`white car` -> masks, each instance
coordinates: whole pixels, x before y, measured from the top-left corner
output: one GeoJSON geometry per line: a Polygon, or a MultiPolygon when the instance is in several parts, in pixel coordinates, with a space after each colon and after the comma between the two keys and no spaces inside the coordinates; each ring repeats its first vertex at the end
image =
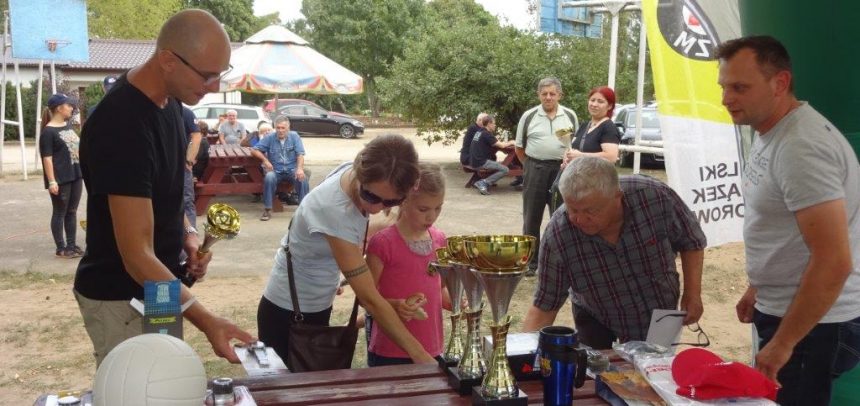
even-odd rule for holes
{"type": "Polygon", "coordinates": [[[248,132],[252,132],[256,130],[261,123],[270,123],[268,117],[261,107],[247,105],[231,104],[207,104],[191,107],[192,111],[198,120],[202,120],[206,122],[212,130],[218,122],[218,118],[220,114],[225,114],[227,110],[237,110],[237,121],[243,123],[248,132]]]}

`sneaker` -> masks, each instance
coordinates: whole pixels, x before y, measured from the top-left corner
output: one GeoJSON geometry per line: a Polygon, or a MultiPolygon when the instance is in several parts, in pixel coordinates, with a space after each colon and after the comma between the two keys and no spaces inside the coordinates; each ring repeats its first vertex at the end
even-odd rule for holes
{"type": "Polygon", "coordinates": [[[266,221],[270,220],[271,216],[270,211],[269,209],[265,209],[260,218],[261,221],[266,221]]]}
{"type": "Polygon", "coordinates": [[[523,183],[523,178],[520,176],[515,178],[515,180],[510,183],[510,186],[514,188],[516,190],[523,190],[524,182],[523,183]]]}
{"type": "Polygon", "coordinates": [[[80,247],[76,245],[72,245],[72,246],[66,248],[66,250],[74,254],[75,257],[80,257],[84,255],[84,250],[80,247]]]}
{"type": "Polygon", "coordinates": [[[65,248],[61,248],[56,250],[55,254],[57,258],[70,259],[76,258],[75,254],[71,251],[65,248]]]}
{"type": "Polygon", "coordinates": [[[529,267],[525,274],[525,276],[530,278],[536,276],[536,269],[534,268],[529,267]]]}
{"type": "Polygon", "coordinates": [[[479,191],[482,195],[487,195],[491,194],[489,192],[487,183],[483,181],[479,181],[474,183],[474,185],[479,191]]]}

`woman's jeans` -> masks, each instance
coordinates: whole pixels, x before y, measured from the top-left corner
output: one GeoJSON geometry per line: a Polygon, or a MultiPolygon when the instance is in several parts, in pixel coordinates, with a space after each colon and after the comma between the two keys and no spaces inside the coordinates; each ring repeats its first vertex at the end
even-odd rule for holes
{"type": "Polygon", "coordinates": [[[58,251],[67,247],[71,248],[76,245],[76,235],[77,219],[76,212],[82,195],[83,181],[79,178],[77,180],[59,185],[59,191],[57,195],[49,194],[52,202],[53,210],[50,225],[53,237],[58,251]],[[65,240],[63,233],[65,229],[65,240]]]}
{"type": "MultiPolygon", "coordinates": [[[[827,405],[830,401],[833,381],[843,373],[855,367],[860,359],[860,317],[849,321],[838,323],[819,323],[796,345],[790,358],[776,376],[782,387],[777,394],[777,402],[781,405],[827,405]]],[[[768,315],[756,310],[753,319],[760,341],[760,348],[764,347],[773,337],[782,319],[779,317],[768,315]]]]}

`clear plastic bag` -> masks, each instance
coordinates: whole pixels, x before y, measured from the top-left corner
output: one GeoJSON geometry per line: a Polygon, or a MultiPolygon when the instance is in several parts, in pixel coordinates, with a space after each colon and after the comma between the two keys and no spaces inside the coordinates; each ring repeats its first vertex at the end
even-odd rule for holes
{"type": "Polygon", "coordinates": [[[642,341],[629,341],[625,343],[617,343],[613,345],[613,350],[625,360],[635,364],[635,361],[641,357],[648,358],[658,358],[672,355],[673,352],[671,348],[667,348],[663,346],[642,341]]]}

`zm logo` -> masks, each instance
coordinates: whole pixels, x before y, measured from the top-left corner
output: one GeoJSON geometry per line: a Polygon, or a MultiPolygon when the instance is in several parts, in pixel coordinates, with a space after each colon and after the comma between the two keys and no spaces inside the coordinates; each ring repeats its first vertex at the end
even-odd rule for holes
{"type": "Polygon", "coordinates": [[[716,44],[719,43],[716,33],[705,15],[694,0],[660,0],[658,7],[658,24],[663,37],[673,50],[686,57],[698,60],[712,60],[716,44]]]}

